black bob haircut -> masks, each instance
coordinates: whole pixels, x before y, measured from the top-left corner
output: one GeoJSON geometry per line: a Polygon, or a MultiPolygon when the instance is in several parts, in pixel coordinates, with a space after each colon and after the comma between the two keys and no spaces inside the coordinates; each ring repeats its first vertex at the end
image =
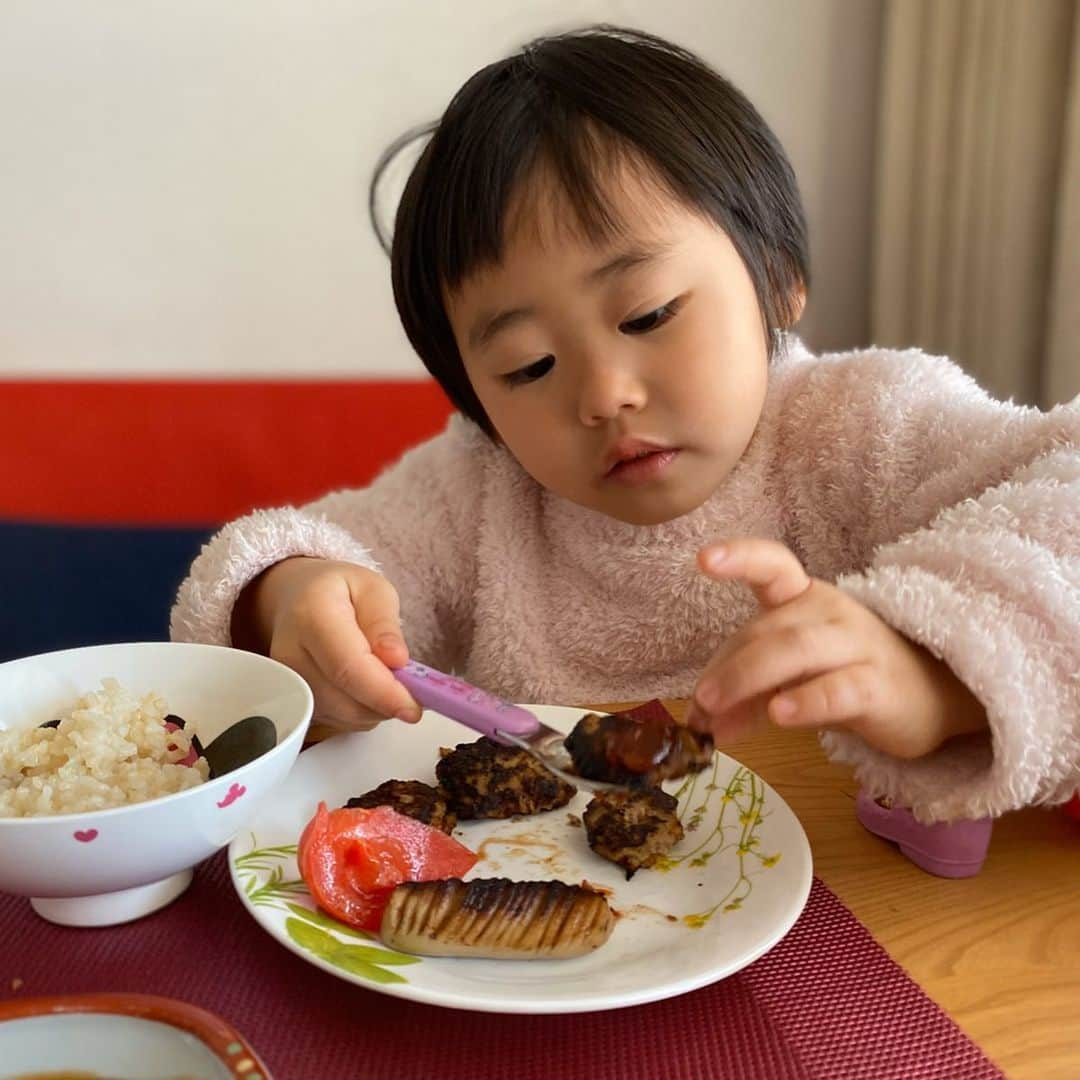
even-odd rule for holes
{"type": "Polygon", "coordinates": [[[494,438],[494,430],[466,374],[445,309],[444,290],[453,291],[472,273],[501,259],[509,202],[539,164],[549,168],[568,196],[586,236],[596,240],[614,235],[620,227],[607,210],[598,183],[615,153],[643,165],[678,199],[722,228],[740,254],[755,287],[771,355],[776,331],[793,323],[809,279],[806,225],[796,179],[781,144],[745,96],[691,52],[643,32],[598,25],[582,31],[537,39],[515,54],[481,69],[455,94],[412,171],[397,210],[391,249],[392,282],[396,306],[410,343],[456,407],[494,438]]]}

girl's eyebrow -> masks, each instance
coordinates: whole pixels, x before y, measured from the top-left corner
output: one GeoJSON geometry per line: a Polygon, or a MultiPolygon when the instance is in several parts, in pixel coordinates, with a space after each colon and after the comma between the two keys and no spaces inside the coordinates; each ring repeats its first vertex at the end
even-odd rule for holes
{"type": "Polygon", "coordinates": [[[601,265],[588,272],[584,278],[585,283],[594,284],[608,277],[616,276],[643,265],[659,261],[670,253],[672,246],[659,244],[651,247],[639,247],[628,249],[617,254],[601,265]]]}
{"type": "Polygon", "coordinates": [[[504,310],[494,314],[486,313],[475,322],[468,336],[470,347],[476,349],[484,347],[498,334],[514,323],[534,316],[537,312],[531,307],[516,308],[504,310]]]}
{"type": "MultiPolygon", "coordinates": [[[[636,247],[617,253],[599,266],[587,271],[582,279],[584,284],[594,285],[605,279],[623,274],[639,267],[659,261],[671,253],[671,245],[658,244],[650,247],[636,247]]],[[[469,333],[468,340],[471,348],[478,349],[488,345],[493,338],[513,324],[535,316],[536,308],[529,306],[503,310],[495,313],[484,313],[477,319],[469,333]]]]}

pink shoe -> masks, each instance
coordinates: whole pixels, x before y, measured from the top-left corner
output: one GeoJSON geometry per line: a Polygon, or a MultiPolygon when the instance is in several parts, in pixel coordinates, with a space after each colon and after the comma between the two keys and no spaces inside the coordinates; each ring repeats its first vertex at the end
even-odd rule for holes
{"type": "Polygon", "coordinates": [[[948,878],[972,877],[980,870],[985,859],[992,829],[992,818],[923,825],[917,821],[906,807],[885,807],[860,790],[856,800],[856,817],[867,830],[899,845],[900,851],[914,863],[931,874],[948,878]]]}

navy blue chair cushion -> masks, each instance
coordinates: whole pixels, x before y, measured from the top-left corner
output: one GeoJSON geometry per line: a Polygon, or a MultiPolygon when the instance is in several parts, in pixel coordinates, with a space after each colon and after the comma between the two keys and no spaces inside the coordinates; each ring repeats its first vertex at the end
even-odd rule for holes
{"type": "Polygon", "coordinates": [[[110,642],[168,639],[168,616],[177,589],[200,548],[213,532],[211,528],[80,526],[0,522],[0,661],[57,649],[110,642]]]}

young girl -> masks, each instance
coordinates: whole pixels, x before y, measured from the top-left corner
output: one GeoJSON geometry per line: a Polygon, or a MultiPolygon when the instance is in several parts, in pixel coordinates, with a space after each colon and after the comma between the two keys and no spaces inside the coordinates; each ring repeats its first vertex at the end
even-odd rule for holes
{"type": "Polygon", "coordinates": [[[787,333],[801,312],[809,279],[804,218],[792,169],[772,132],[740,92],[688,52],[642,33],[599,28],[538,41],[473,76],[454,97],[410,178],[397,217],[391,264],[396,304],[413,346],[459,410],[444,433],[410,452],[366,490],[334,493],[304,508],[257,512],[226,527],[199,556],[173,610],[173,637],[269,651],[310,681],[319,720],[358,729],[387,716],[415,722],[421,710],[391,673],[411,655],[519,702],[575,703],[692,695],[689,722],[727,743],[758,725],[819,729],[830,757],[853,764],[866,791],[908,807],[924,822],[992,816],[1025,804],[1062,802],[1080,785],[1080,405],[1043,412],[993,400],[948,360],[882,348],[817,358],[787,333]]]}

